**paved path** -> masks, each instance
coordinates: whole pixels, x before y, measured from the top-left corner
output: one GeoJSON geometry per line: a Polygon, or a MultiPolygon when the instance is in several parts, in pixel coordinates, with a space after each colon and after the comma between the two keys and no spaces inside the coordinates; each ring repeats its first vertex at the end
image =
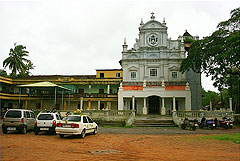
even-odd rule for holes
{"type": "Polygon", "coordinates": [[[99,133],[118,134],[152,134],[156,135],[163,134],[170,134],[168,135],[175,134],[221,134],[236,133],[240,133],[240,127],[238,126],[236,126],[232,129],[224,129],[220,127],[216,129],[210,130],[212,129],[199,129],[198,127],[196,131],[190,130],[183,130],[180,128],[142,128],[124,128],[114,127],[110,128],[104,127],[99,127],[99,133]]]}

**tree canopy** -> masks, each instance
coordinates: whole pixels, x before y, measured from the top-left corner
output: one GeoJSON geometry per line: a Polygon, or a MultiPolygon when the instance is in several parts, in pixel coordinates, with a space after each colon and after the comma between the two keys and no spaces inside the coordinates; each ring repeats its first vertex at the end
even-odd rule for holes
{"type": "Polygon", "coordinates": [[[210,35],[200,40],[193,40],[189,49],[187,59],[183,60],[180,69],[181,73],[187,71],[190,69],[198,73],[202,72],[211,77],[214,82],[214,86],[220,90],[225,87],[228,87],[230,83],[230,78],[235,76],[239,77],[240,73],[240,8],[235,8],[237,9],[232,10],[230,19],[226,21],[220,22],[217,27],[217,30],[210,35]]]}
{"type": "Polygon", "coordinates": [[[27,51],[25,46],[21,45],[16,45],[18,44],[14,43],[14,48],[11,48],[9,53],[9,57],[4,60],[3,62],[3,66],[4,68],[8,67],[11,71],[11,72],[10,76],[15,77],[18,75],[21,76],[29,75],[30,74],[30,70],[34,69],[33,63],[28,59],[25,57],[28,57],[29,52],[27,51]]]}
{"type": "Polygon", "coordinates": [[[205,97],[202,97],[202,106],[206,106],[210,105],[210,100],[212,103],[213,108],[217,108],[216,107],[221,100],[220,101],[220,97],[219,94],[213,91],[205,91],[202,87],[202,95],[205,97]]]}

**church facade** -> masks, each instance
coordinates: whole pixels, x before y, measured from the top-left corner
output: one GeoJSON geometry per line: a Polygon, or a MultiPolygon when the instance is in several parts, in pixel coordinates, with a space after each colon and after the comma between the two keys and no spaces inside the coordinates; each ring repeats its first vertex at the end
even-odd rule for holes
{"type": "Polygon", "coordinates": [[[153,12],[150,21],[144,23],[141,21],[139,29],[139,37],[137,38],[133,48],[129,49],[125,38],[123,46],[122,57],[120,61],[123,72],[123,79],[118,92],[118,110],[136,110],[136,114],[153,114],[170,115],[173,110],[178,111],[184,111],[199,110],[201,105],[201,81],[200,74],[197,74],[191,71],[184,73],[179,72],[180,67],[182,60],[186,58],[186,53],[184,41],[183,42],[184,36],[179,36],[177,40],[172,40],[168,37],[167,28],[165,20],[161,23],[155,20],[153,12]]]}
{"type": "Polygon", "coordinates": [[[133,48],[129,49],[125,39],[123,46],[121,63],[122,69],[100,69],[96,71],[96,75],[51,75],[31,76],[23,78],[10,78],[0,77],[0,90],[1,108],[20,108],[41,110],[45,109],[50,110],[53,106],[60,110],[73,110],[77,109],[86,110],[136,110],[136,114],[145,115],[149,114],[170,115],[172,111],[186,111],[199,110],[201,107],[201,82],[200,75],[190,71],[182,74],[179,70],[182,60],[186,58],[187,50],[190,44],[184,44],[184,37],[190,37],[194,38],[187,31],[176,40],[171,40],[168,36],[166,23],[163,19],[163,22],[156,21],[153,12],[151,18],[146,24],[141,21],[139,29],[139,35],[133,48]],[[20,85],[25,85],[35,83],[44,82],[44,80],[64,87],[70,89],[69,93],[64,94],[63,92],[51,89],[34,88],[30,89],[26,88],[20,88],[20,85]]]}

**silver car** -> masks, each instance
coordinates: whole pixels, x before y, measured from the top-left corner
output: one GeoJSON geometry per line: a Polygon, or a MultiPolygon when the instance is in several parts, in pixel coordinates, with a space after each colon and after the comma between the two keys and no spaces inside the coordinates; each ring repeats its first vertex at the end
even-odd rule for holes
{"type": "Polygon", "coordinates": [[[36,117],[33,111],[29,110],[21,109],[9,109],[5,114],[3,119],[2,130],[5,135],[8,131],[19,131],[24,134],[27,133],[27,130],[32,130],[34,129],[34,125],[36,117]]]}

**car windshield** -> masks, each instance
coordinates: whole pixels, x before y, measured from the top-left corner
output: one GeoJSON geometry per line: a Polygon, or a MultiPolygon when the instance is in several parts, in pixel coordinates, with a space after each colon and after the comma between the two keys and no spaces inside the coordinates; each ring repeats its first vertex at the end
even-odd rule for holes
{"type": "Polygon", "coordinates": [[[53,120],[53,115],[51,114],[41,114],[38,116],[38,120],[53,120]]]}
{"type": "Polygon", "coordinates": [[[21,118],[21,111],[8,111],[5,117],[16,118],[21,118]]]}
{"type": "Polygon", "coordinates": [[[79,116],[68,116],[64,118],[63,117],[63,121],[67,121],[65,120],[71,121],[75,121],[80,122],[81,121],[81,117],[79,116]]]}

